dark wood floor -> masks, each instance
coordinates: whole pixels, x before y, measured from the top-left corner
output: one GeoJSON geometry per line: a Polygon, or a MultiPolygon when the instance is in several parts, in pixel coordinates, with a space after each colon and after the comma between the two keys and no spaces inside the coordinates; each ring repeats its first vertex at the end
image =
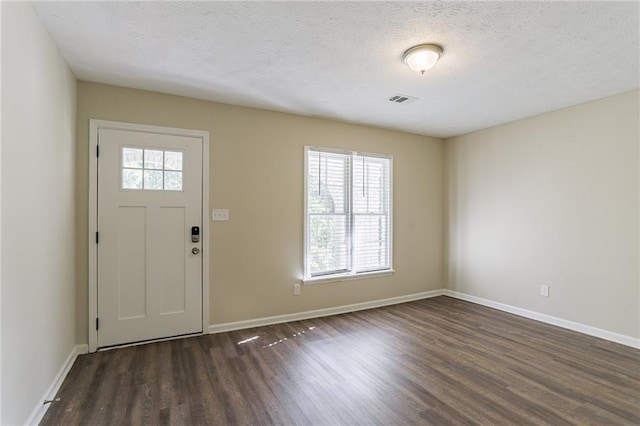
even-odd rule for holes
{"type": "Polygon", "coordinates": [[[640,351],[638,350],[447,297],[439,297],[395,306],[330,317],[144,345],[79,356],[58,394],[61,400],[50,407],[41,424],[89,425],[146,424],[274,424],[285,425],[418,424],[581,424],[640,424],[640,351]]]}

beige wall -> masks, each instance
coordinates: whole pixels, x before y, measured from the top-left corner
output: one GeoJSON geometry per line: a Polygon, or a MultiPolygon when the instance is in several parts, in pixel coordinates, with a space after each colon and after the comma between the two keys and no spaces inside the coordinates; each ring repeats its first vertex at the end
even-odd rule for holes
{"type": "Polygon", "coordinates": [[[210,131],[210,208],[229,208],[231,221],[210,223],[210,323],[215,324],[304,311],[417,293],[442,288],[443,203],[443,178],[444,146],[441,140],[415,135],[326,120],[208,102],[156,93],[83,82],[78,82],[77,149],[78,275],[78,341],[87,342],[87,265],[88,123],[91,118],[203,130],[210,131]],[[300,296],[293,296],[293,283],[302,278],[303,246],[303,149],[305,145],[346,148],[394,155],[394,265],[396,273],[392,276],[305,286],[300,296]]]}
{"type": "Polygon", "coordinates": [[[639,260],[639,92],[635,91],[454,138],[447,141],[448,193],[448,285],[450,289],[633,337],[640,338],[639,260]],[[539,296],[540,283],[551,286],[549,299],[539,296]]]}
{"type": "Polygon", "coordinates": [[[2,189],[2,416],[0,424],[22,424],[27,421],[33,410],[41,406],[43,397],[75,345],[75,211],[74,206],[76,81],[30,3],[2,3],[2,156],[1,175],[2,189]]]}

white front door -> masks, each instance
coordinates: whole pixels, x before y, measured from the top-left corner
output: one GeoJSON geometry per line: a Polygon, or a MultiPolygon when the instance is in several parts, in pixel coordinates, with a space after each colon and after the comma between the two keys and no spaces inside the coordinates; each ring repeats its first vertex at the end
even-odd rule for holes
{"type": "Polygon", "coordinates": [[[202,228],[202,166],[203,144],[200,138],[100,128],[98,135],[99,155],[98,159],[97,278],[97,346],[101,347],[202,332],[202,245],[191,236],[202,228]]]}

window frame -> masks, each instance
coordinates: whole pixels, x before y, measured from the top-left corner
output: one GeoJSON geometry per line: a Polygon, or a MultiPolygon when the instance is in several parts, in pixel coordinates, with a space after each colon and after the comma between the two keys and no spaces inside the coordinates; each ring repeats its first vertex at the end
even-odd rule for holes
{"type": "Polygon", "coordinates": [[[304,146],[304,177],[303,236],[303,273],[302,284],[315,284],[333,282],[346,281],[380,276],[391,275],[395,272],[393,268],[393,197],[393,156],[391,155],[358,151],[314,146],[304,146]],[[309,269],[309,216],[308,182],[309,176],[309,151],[333,154],[349,155],[349,166],[348,187],[349,191],[348,198],[349,205],[348,210],[349,264],[351,270],[341,273],[328,273],[320,275],[312,276],[309,269]],[[353,160],[355,156],[359,156],[389,160],[389,179],[388,202],[389,209],[388,213],[389,241],[388,248],[389,268],[380,270],[356,272],[353,266],[354,258],[354,231],[353,225],[355,214],[353,210],[354,173],[353,160]]]}

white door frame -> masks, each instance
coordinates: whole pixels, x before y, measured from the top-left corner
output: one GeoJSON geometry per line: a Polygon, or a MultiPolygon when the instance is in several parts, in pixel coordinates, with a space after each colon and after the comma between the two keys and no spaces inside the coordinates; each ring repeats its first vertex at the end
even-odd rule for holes
{"type": "Polygon", "coordinates": [[[209,252],[208,233],[209,189],[209,131],[203,131],[119,122],[94,119],[90,119],[89,152],[89,169],[88,244],[88,297],[89,307],[88,312],[89,352],[95,352],[97,348],[97,338],[96,321],[98,310],[97,274],[98,270],[96,237],[98,213],[97,197],[98,183],[98,160],[97,156],[98,136],[99,129],[111,129],[201,138],[203,143],[202,162],[202,231],[201,236],[202,246],[202,326],[203,334],[208,333],[209,321],[209,252]]]}

